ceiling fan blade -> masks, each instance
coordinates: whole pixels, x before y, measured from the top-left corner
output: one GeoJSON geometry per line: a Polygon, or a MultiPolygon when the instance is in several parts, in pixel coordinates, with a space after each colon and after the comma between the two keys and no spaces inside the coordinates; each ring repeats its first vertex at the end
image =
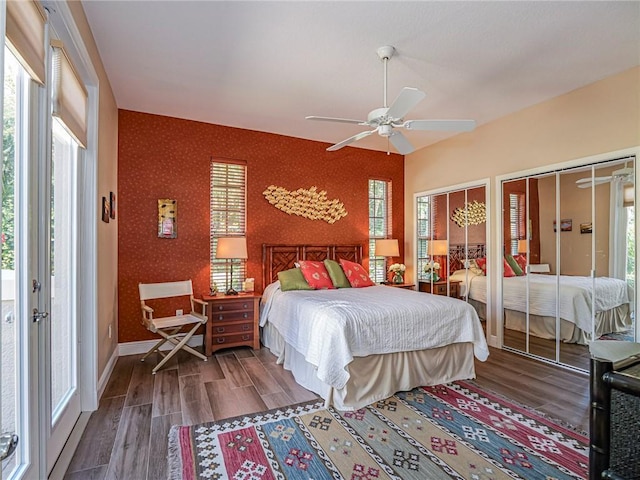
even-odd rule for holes
{"type": "Polygon", "coordinates": [[[401,119],[425,97],[425,93],[415,88],[405,86],[398,96],[390,106],[387,112],[387,117],[395,119],[401,119]]]}
{"type": "Polygon", "coordinates": [[[308,116],[304,118],[308,120],[322,121],[333,122],[353,124],[366,124],[366,122],[359,120],[352,119],[336,118],[331,117],[313,116],[308,116]]]}
{"type": "Polygon", "coordinates": [[[409,120],[403,124],[403,127],[409,130],[420,130],[443,131],[471,131],[475,129],[477,123],[473,120],[409,120]]]}
{"type": "Polygon", "coordinates": [[[327,148],[327,151],[334,151],[342,148],[348,145],[364,138],[376,132],[377,129],[373,129],[375,130],[362,132],[346,139],[338,143],[327,148]]]}
{"type": "Polygon", "coordinates": [[[414,147],[404,135],[400,132],[394,130],[393,134],[388,137],[390,141],[398,152],[403,155],[405,155],[414,152],[414,147]]]}
{"type": "MultiPolygon", "coordinates": [[[[601,177],[594,177],[596,184],[603,183],[604,183],[611,180],[613,178],[610,176],[605,176],[601,177]]],[[[576,181],[577,184],[591,183],[592,179],[591,177],[586,177],[576,181]]]]}

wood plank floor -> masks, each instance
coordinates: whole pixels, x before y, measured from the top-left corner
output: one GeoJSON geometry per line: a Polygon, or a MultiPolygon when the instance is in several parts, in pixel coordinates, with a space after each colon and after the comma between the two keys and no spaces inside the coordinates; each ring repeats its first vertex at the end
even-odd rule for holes
{"type": "MultiPolygon", "coordinates": [[[[275,357],[265,348],[254,351],[245,347],[217,353],[206,362],[181,352],[154,376],[150,373],[157,360],[152,357],[142,363],[139,356],[120,357],[106,388],[97,411],[93,413],[64,479],[93,479],[155,480],[167,478],[167,436],[171,425],[201,423],[311,400],[318,397],[297,384],[290,373],[275,363],[275,357]]],[[[571,424],[585,431],[588,427],[589,376],[534,361],[502,350],[492,349],[487,363],[476,362],[477,383],[481,386],[571,424]]]]}

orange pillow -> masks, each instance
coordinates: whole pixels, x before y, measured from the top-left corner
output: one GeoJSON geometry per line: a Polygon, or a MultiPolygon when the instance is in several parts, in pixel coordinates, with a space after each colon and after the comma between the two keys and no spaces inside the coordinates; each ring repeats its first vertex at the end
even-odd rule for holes
{"type": "Polygon", "coordinates": [[[482,257],[484,258],[478,258],[475,260],[478,267],[482,270],[484,276],[485,274],[486,276],[486,264],[487,262],[486,257],[482,257]]]}
{"type": "Polygon", "coordinates": [[[513,277],[517,275],[515,273],[505,258],[503,256],[503,267],[504,277],[513,277]]]}
{"type": "Polygon", "coordinates": [[[518,264],[524,273],[525,271],[526,273],[526,268],[527,262],[526,255],[522,254],[518,254],[513,257],[518,264]]]}
{"type": "Polygon", "coordinates": [[[340,264],[350,284],[354,288],[359,288],[363,287],[374,286],[375,284],[370,278],[367,271],[360,264],[341,259],[340,260],[340,264]]]}
{"type": "Polygon", "coordinates": [[[300,269],[304,278],[312,289],[334,289],[335,287],[323,262],[315,261],[300,261],[300,269]]]}

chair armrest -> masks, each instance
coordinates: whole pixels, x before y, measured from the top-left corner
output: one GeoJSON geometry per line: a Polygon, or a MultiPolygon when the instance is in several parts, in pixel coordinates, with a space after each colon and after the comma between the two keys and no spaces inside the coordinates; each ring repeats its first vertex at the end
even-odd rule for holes
{"type": "Polygon", "coordinates": [[[208,303],[200,299],[194,298],[193,297],[193,302],[196,303],[200,304],[202,307],[202,315],[206,316],[207,315],[206,310],[208,303]]]}
{"type": "Polygon", "coordinates": [[[142,308],[144,312],[153,313],[154,309],[148,306],[144,305],[143,304],[142,308]]]}
{"type": "Polygon", "coordinates": [[[200,319],[200,323],[205,324],[207,323],[208,319],[208,317],[207,316],[194,311],[193,312],[192,310],[191,315],[200,319]]]}

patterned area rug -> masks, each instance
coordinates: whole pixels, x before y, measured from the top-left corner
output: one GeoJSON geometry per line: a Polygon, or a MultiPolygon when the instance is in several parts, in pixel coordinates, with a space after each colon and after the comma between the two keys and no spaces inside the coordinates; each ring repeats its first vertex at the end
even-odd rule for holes
{"type": "Polygon", "coordinates": [[[457,382],[447,385],[420,388],[401,393],[355,412],[342,412],[324,408],[322,402],[304,404],[202,425],[172,427],[169,438],[169,456],[170,478],[184,480],[203,479],[265,480],[270,479],[349,479],[353,480],[404,479],[426,480],[453,479],[489,480],[494,479],[586,479],[588,466],[588,438],[539,414],[495,396],[468,382],[457,382]]]}

